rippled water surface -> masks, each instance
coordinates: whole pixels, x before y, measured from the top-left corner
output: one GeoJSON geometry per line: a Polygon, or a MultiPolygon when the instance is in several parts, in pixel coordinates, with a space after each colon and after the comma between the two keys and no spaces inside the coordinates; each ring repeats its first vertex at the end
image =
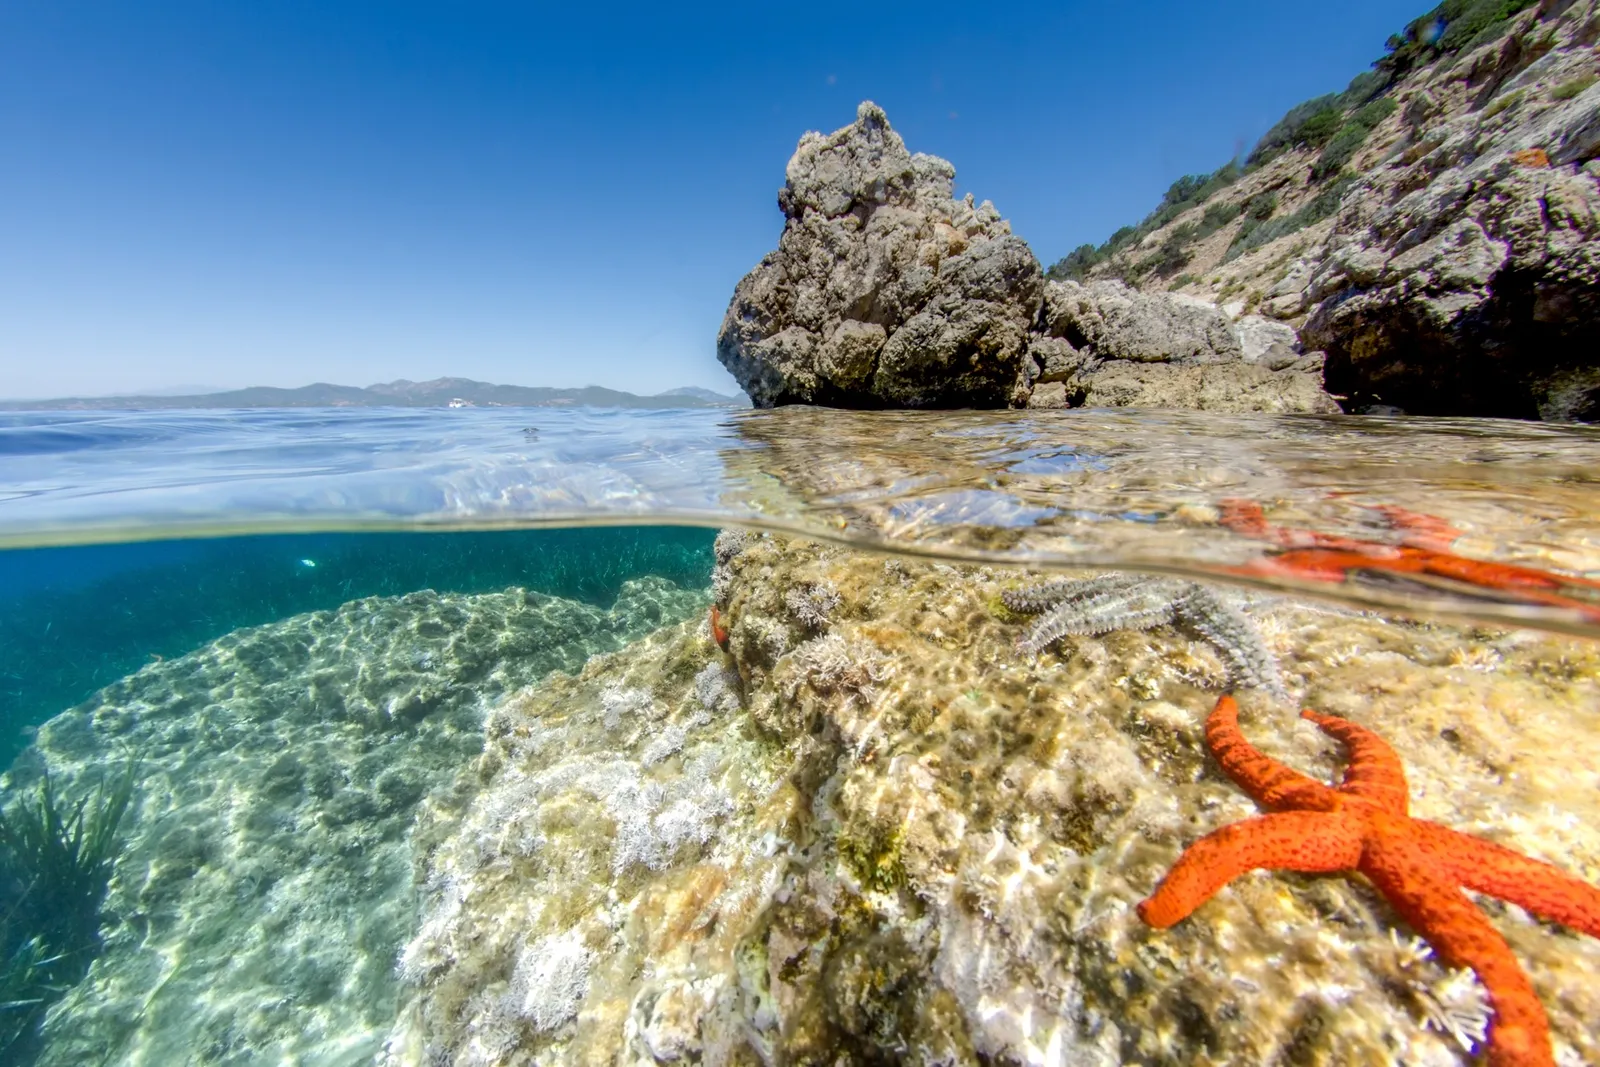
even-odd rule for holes
{"type": "Polygon", "coordinates": [[[1425,420],[1125,411],[906,413],[789,408],[748,412],[553,410],[52,413],[0,415],[0,545],[21,546],[207,535],[309,531],[502,528],[609,523],[749,524],[862,546],[966,560],[1167,570],[1275,586],[1369,604],[1470,614],[1600,634],[1600,600],[1581,587],[1564,590],[1594,610],[1430,575],[1403,579],[1356,569],[1338,584],[1245,566],[1286,547],[1220,524],[1218,511],[1230,501],[1259,502],[1276,527],[1382,544],[1405,539],[1385,508],[1407,509],[1455,528],[1452,552],[1465,558],[1582,574],[1600,573],[1600,430],[1494,420],[1425,420]]]}

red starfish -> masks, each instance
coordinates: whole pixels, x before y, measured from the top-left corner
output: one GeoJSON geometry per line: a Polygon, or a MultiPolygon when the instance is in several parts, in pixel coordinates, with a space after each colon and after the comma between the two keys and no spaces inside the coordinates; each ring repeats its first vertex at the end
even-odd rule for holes
{"type": "Polygon", "coordinates": [[[1390,746],[1374,733],[1344,719],[1307,710],[1301,714],[1347,747],[1350,762],[1343,782],[1337,788],[1321,784],[1263,755],[1243,737],[1234,698],[1222,696],[1206,723],[1206,744],[1227,775],[1271,814],[1225,826],[1189,846],[1152,895],[1137,907],[1143,920],[1161,929],[1183,920],[1235,877],[1259,867],[1312,873],[1358,871],[1367,877],[1414,930],[1426,938],[1446,964],[1474,969],[1495,1013],[1485,1050],[1493,1067],[1553,1065],[1547,1018],[1530,982],[1503,938],[1462,890],[1469,889],[1517,904],[1544,918],[1600,938],[1600,891],[1547,864],[1492,843],[1408,815],[1408,789],[1401,762],[1390,746]]]}
{"type": "Polygon", "coordinates": [[[1364,574],[1407,575],[1412,582],[1468,591],[1493,591],[1523,602],[1542,604],[1570,611],[1592,624],[1600,623],[1600,581],[1526,567],[1472,559],[1448,550],[1460,532],[1441,519],[1392,506],[1371,507],[1399,532],[1401,544],[1389,544],[1269,524],[1259,503],[1235,499],[1222,502],[1220,524],[1242,535],[1273,542],[1281,550],[1230,570],[1236,573],[1336,582],[1364,574]]]}
{"type": "Polygon", "coordinates": [[[729,632],[722,618],[719,608],[713,604],[709,612],[709,621],[710,631],[714,641],[722,650],[728,651],[729,632]]]}

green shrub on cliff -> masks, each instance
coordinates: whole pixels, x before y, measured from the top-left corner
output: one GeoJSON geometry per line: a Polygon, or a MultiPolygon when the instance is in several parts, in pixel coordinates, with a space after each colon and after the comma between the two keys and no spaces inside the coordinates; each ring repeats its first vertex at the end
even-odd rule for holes
{"type": "MultiPolygon", "coordinates": [[[[1052,279],[1083,279],[1094,269],[1135,279],[1177,260],[1180,249],[1164,250],[1156,256],[1131,266],[1121,254],[1147,235],[1204,202],[1217,191],[1289,150],[1321,149],[1312,167],[1312,179],[1322,181],[1338,176],[1369,135],[1397,106],[1389,91],[1412,68],[1484,43],[1504,31],[1512,18],[1539,0],[1445,0],[1386,41],[1386,55],[1351,80],[1343,92],[1326,94],[1296,105],[1263,135],[1248,155],[1243,170],[1231,162],[1210,175],[1186,175],[1171,185],[1159,206],[1136,227],[1125,227],[1100,246],[1082,245],[1045,272],[1052,279]]],[[[1276,203],[1255,198],[1227,254],[1227,259],[1333,214],[1348,179],[1339,178],[1310,204],[1288,217],[1273,219],[1276,203]],[[1334,193],[1331,205],[1324,197],[1334,193]]],[[[1195,235],[1203,237],[1221,226],[1208,209],[1195,235]]],[[[1555,90],[1577,96],[1591,82],[1555,90]]]]}
{"type": "Polygon", "coordinates": [[[1397,106],[1396,101],[1391,97],[1383,97],[1359,108],[1328,142],[1322,153],[1312,166],[1311,173],[1314,180],[1320,180],[1341,170],[1359,149],[1373,129],[1393,113],[1397,106]]]}
{"type": "Polygon", "coordinates": [[[1229,223],[1244,210],[1244,205],[1237,203],[1213,203],[1206,207],[1196,232],[1198,238],[1207,237],[1229,223]]]}
{"type": "Polygon", "coordinates": [[[1392,84],[1393,78],[1388,72],[1372,69],[1361,73],[1351,80],[1346,89],[1341,95],[1341,104],[1346,107],[1358,107],[1368,102],[1384,91],[1392,84]]]}
{"type": "Polygon", "coordinates": [[[1553,99],[1563,101],[1571,99],[1579,95],[1599,80],[1594,74],[1584,74],[1564,82],[1553,89],[1551,95],[1553,99]]]}
{"type": "Polygon", "coordinates": [[[1245,213],[1249,219],[1259,222],[1269,219],[1275,212],[1278,205],[1278,198],[1276,192],[1268,190],[1257,194],[1248,201],[1244,208],[1245,213]]]}
{"type": "Polygon", "coordinates": [[[1310,201],[1289,215],[1263,222],[1248,216],[1223,257],[1226,262],[1279,238],[1290,235],[1331,216],[1337,211],[1344,194],[1354,182],[1354,178],[1347,175],[1330,183],[1310,201]]]}
{"type": "Polygon", "coordinates": [[[1045,275],[1049,280],[1064,281],[1068,280],[1081,281],[1086,277],[1090,268],[1101,261],[1095,245],[1084,243],[1046,269],[1045,275]]]}
{"type": "Polygon", "coordinates": [[[1524,98],[1526,90],[1518,90],[1502,95],[1494,100],[1483,110],[1482,117],[1488,119],[1517,106],[1524,98]]]}
{"type": "Polygon", "coordinates": [[[1139,273],[1153,273],[1156,277],[1169,278],[1179,273],[1191,260],[1192,254],[1188,246],[1194,235],[1192,230],[1180,236],[1175,233],[1166,240],[1154,256],[1138,265],[1139,273]]]}
{"type": "Polygon", "coordinates": [[[1315,118],[1319,126],[1329,120],[1318,117],[1332,110],[1335,114],[1334,130],[1338,125],[1339,99],[1338,94],[1329,94],[1304,102],[1292,108],[1272,127],[1262,136],[1248,157],[1247,166],[1253,168],[1268,162],[1289,148],[1299,144],[1303,141],[1305,127],[1315,118]]]}
{"type": "Polygon", "coordinates": [[[1294,143],[1295,147],[1319,148],[1327,144],[1340,129],[1343,123],[1343,112],[1339,108],[1329,107],[1321,110],[1310,117],[1298,131],[1294,143]]]}
{"type": "MultiPolygon", "coordinates": [[[[1188,211],[1202,204],[1217,192],[1235,182],[1242,172],[1236,161],[1230,161],[1209,174],[1183,176],[1170,185],[1158,207],[1136,226],[1121,228],[1099,247],[1083,244],[1045,270],[1046,277],[1053,280],[1083,280],[1094,267],[1109,262],[1119,253],[1135,245],[1146,236],[1188,211]]],[[[1182,248],[1168,253],[1164,246],[1162,253],[1139,264],[1126,267],[1121,276],[1131,279],[1153,272],[1165,277],[1165,266],[1178,260],[1182,248]]],[[[1205,229],[1208,223],[1202,222],[1182,231],[1179,246],[1214,231],[1221,226],[1205,229]]],[[[1182,258],[1185,263],[1188,257],[1185,253],[1182,258]]]]}
{"type": "Polygon", "coordinates": [[[1538,0],[1446,0],[1410,23],[1399,33],[1391,36],[1386,44],[1388,54],[1374,64],[1375,68],[1394,77],[1402,76],[1413,68],[1491,40],[1502,31],[1512,17],[1535,4],[1538,0]]]}
{"type": "Polygon", "coordinates": [[[1398,106],[1397,101],[1392,97],[1382,97],[1359,108],[1352,117],[1351,122],[1370,130],[1375,128],[1395,112],[1398,106]]]}

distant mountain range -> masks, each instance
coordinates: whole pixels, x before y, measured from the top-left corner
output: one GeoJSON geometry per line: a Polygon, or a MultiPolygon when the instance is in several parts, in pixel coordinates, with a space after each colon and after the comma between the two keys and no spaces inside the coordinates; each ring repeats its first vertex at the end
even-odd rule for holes
{"type": "Polygon", "coordinates": [[[597,386],[565,389],[492,384],[461,378],[442,378],[424,382],[401,380],[362,388],[322,383],[291,389],[258,387],[194,395],[139,395],[0,401],[0,410],[97,410],[219,408],[318,407],[566,407],[595,406],[653,409],[678,408],[740,408],[750,406],[747,398],[723,395],[700,387],[683,387],[647,397],[597,386]]]}

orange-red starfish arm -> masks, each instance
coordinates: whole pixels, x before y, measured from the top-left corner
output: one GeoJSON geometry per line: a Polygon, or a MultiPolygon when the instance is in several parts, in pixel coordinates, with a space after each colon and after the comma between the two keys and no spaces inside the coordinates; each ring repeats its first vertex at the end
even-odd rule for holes
{"type": "Polygon", "coordinates": [[[1206,744],[1229,777],[1261,805],[1273,810],[1289,809],[1332,811],[1339,805],[1334,790],[1264,755],[1245,738],[1238,724],[1238,705],[1232,696],[1222,696],[1208,717],[1205,729],[1206,744]]]}
{"type": "Polygon", "coordinates": [[[1348,766],[1339,793],[1361,797],[1394,814],[1406,815],[1409,804],[1409,791],[1402,764],[1396,753],[1382,738],[1363,727],[1342,718],[1305,709],[1301,714],[1303,718],[1313,722],[1325,733],[1343,743],[1348,753],[1348,766]]]}
{"type": "Polygon", "coordinates": [[[1365,875],[1418,934],[1427,940],[1447,964],[1474,969],[1489,998],[1494,1015],[1485,1049],[1490,1067],[1553,1067],[1548,1021],[1532,985],[1501,935],[1463,891],[1471,888],[1516,903],[1544,917],[1600,938],[1600,891],[1543,862],[1407,814],[1403,766],[1380,737],[1346,720],[1309,711],[1303,714],[1347,746],[1350,766],[1342,785],[1329,790],[1252,749],[1238,729],[1236,702],[1224,696],[1207,719],[1206,742],[1229,775],[1261,803],[1292,808],[1221,828],[1189,847],[1138,912],[1151,925],[1164,928],[1184,919],[1237,875],[1261,866],[1317,873],[1355,869],[1365,875]]]}
{"type": "Polygon", "coordinates": [[[1463,536],[1463,532],[1439,517],[1413,511],[1393,505],[1368,505],[1369,509],[1383,515],[1392,527],[1401,532],[1404,541],[1408,544],[1440,552],[1448,552],[1456,540],[1463,536]]]}
{"type": "Polygon", "coordinates": [[[1545,919],[1600,938],[1600,890],[1552,865],[1526,856],[1494,843],[1431,822],[1416,820],[1409,828],[1427,854],[1427,861],[1444,869],[1450,878],[1465,887],[1515,904],[1545,919]]]}
{"type": "Polygon", "coordinates": [[[1534,988],[1504,939],[1483,914],[1459,889],[1437,877],[1429,867],[1433,856],[1405,833],[1377,833],[1369,837],[1359,868],[1406,921],[1433,946],[1440,958],[1451,966],[1472,968],[1487,994],[1494,1014],[1485,1050],[1489,1067],[1553,1067],[1547,1018],[1534,988]]]}
{"type": "Polygon", "coordinates": [[[1231,824],[1209,834],[1187,848],[1151,896],[1137,906],[1139,915],[1150,925],[1164,929],[1184,919],[1235,877],[1261,867],[1285,869],[1309,873],[1331,873],[1356,867],[1362,855],[1361,824],[1319,812],[1279,812],[1231,824]]]}

